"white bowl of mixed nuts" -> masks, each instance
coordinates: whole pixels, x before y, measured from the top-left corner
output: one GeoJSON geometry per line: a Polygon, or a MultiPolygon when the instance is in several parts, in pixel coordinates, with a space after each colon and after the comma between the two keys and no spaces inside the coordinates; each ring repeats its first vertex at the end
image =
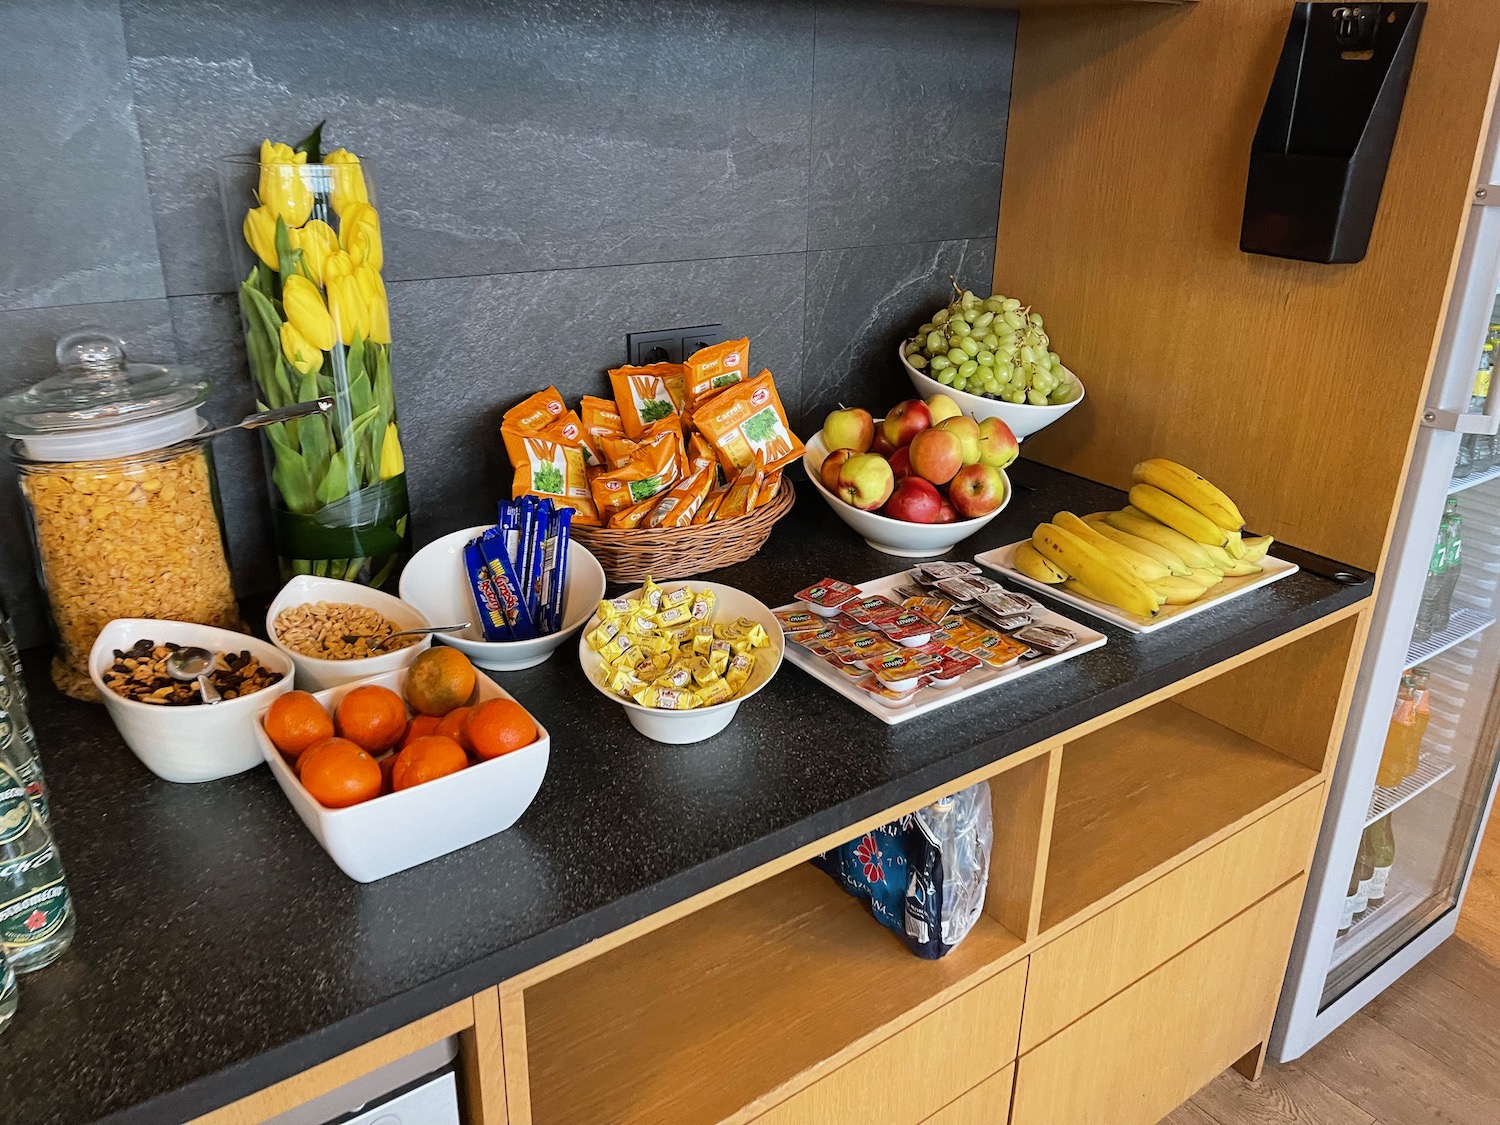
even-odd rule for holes
{"type": "Polygon", "coordinates": [[[398,638],[387,645],[384,640],[390,633],[434,625],[417,609],[398,598],[366,586],[334,579],[299,574],[286,584],[269,607],[266,622],[267,636],[295,665],[299,689],[314,692],[403,668],[432,643],[431,635],[398,638]]]}
{"type": "Polygon", "coordinates": [[[179,621],[128,618],[112,620],[100,633],[89,655],[90,676],[123,740],[148,769],[166,781],[191,783],[214,780],[249,770],[263,761],[256,735],[260,716],[276,698],[293,688],[293,662],[270,644],[234,631],[179,621]],[[173,647],[201,646],[217,657],[209,679],[224,700],[210,706],[201,703],[196,683],[181,684],[167,676],[164,664],[173,647]]]}

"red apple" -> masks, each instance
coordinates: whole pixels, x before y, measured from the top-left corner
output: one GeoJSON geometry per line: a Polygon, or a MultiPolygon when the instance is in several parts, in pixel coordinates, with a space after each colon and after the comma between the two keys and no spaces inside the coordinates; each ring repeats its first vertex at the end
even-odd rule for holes
{"type": "Polygon", "coordinates": [[[887,440],[881,428],[877,427],[875,437],[870,451],[888,458],[894,453],[897,447],[887,440]]]}
{"type": "Polygon", "coordinates": [[[909,458],[912,471],[934,484],[946,484],[964,465],[964,452],[961,440],[954,432],[940,428],[921,430],[911,441],[909,458]]]}
{"type": "Polygon", "coordinates": [[[931,427],[931,414],[925,402],[919,399],[905,400],[892,409],[887,415],[882,424],[882,433],[893,448],[910,443],[919,432],[931,427]]]}
{"type": "Polygon", "coordinates": [[[956,522],[958,518],[956,510],[951,503],[945,498],[940,509],[938,517],[934,522],[941,524],[956,522]]]}
{"type": "Polygon", "coordinates": [[[907,522],[929,524],[938,521],[944,501],[934,484],[917,476],[907,476],[898,483],[882,511],[884,515],[907,522]]]}
{"type": "Polygon", "coordinates": [[[838,474],[836,494],[840,499],[854,507],[864,510],[874,510],[880,508],[891,496],[895,482],[890,466],[885,459],[874,453],[852,454],[842,465],[838,474]]]}
{"type": "Polygon", "coordinates": [[[842,408],[827,415],[822,432],[823,441],[828,450],[850,449],[858,453],[869,452],[875,436],[875,424],[869,412],[861,408],[842,408]]]}
{"type": "Polygon", "coordinates": [[[1012,430],[1003,420],[997,417],[991,417],[984,420],[979,426],[979,462],[995,469],[1004,469],[1016,460],[1019,451],[1018,442],[1012,430]]]}
{"type": "Polygon", "coordinates": [[[956,416],[947,418],[938,424],[937,428],[957,435],[962,445],[963,465],[978,463],[981,459],[980,442],[980,425],[972,418],[964,416],[956,416]]]}
{"type": "Polygon", "coordinates": [[[910,464],[910,446],[902,446],[894,451],[887,459],[892,469],[895,480],[899,481],[905,477],[911,475],[912,471],[910,464]]]}
{"type": "Polygon", "coordinates": [[[979,463],[962,467],[949,485],[949,499],[959,516],[969,519],[985,516],[999,509],[1006,496],[1006,485],[999,469],[979,463]]]}
{"type": "Polygon", "coordinates": [[[838,487],[838,474],[843,465],[855,452],[848,448],[841,448],[833,451],[826,456],[820,468],[820,478],[825,487],[831,492],[837,493],[838,487]]]}

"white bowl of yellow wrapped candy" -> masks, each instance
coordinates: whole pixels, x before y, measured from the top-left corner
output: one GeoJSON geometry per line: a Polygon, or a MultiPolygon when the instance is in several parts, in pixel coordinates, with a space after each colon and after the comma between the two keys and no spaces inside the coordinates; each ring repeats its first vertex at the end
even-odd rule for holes
{"type": "Polygon", "coordinates": [[[688,744],[708,739],[730,725],[741,703],[767,685],[780,666],[784,655],[784,638],[772,611],[761,602],[736,588],[712,583],[670,583],[660,587],[648,580],[642,588],[604,603],[584,627],[579,648],[583,672],[599,690],[623,706],[632,725],[644,736],[663,743],[688,744]]]}

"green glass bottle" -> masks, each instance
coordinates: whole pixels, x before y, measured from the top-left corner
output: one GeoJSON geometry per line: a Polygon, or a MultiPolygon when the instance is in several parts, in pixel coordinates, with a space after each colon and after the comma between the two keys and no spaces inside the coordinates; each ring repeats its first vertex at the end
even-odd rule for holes
{"type": "Polygon", "coordinates": [[[75,926],[74,911],[62,863],[49,830],[28,795],[26,786],[9,765],[0,761],[0,943],[15,972],[24,973],[38,969],[59,957],[73,940],[75,926]]]}

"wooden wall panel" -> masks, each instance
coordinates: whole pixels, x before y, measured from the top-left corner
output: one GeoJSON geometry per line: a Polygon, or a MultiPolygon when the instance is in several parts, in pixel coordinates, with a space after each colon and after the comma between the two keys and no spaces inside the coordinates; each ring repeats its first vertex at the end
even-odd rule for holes
{"type": "Polygon", "coordinates": [[[1369,569],[1380,561],[1404,473],[1470,193],[1500,49],[1500,5],[1491,0],[1431,0],[1370,253],[1359,265],[1326,266],[1247,255],[1237,249],[1249,148],[1288,22],[1290,0],[1204,0],[1199,5],[1025,12],[1020,17],[997,245],[996,288],[1038,307],[1059,351],[1088,387],[1088,398],[1065,419],[1026,444],[1026,456],[1099,481],[1125,487],[1134,462],[1151,455],[1173,457],[1203,472],[1235,497],[1255,530],[1369,569]]]}

